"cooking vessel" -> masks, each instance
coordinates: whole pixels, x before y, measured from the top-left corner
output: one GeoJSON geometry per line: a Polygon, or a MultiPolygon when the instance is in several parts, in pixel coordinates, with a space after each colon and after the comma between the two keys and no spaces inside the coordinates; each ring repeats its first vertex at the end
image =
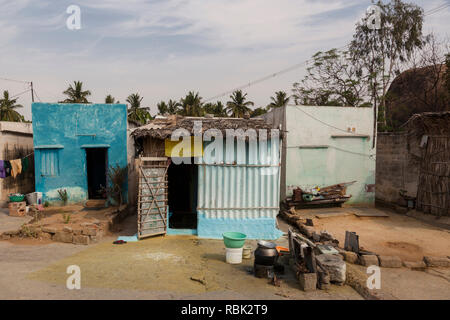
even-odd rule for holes
{"type": "Polygon", "coordinates": [[[260,241],[259,240],[257,249],[255,251],[255,264],[260,265],[268,266],[272,266],[276,263],[278,256],[278,252],[276,249],[276,245],[270,242],[264,241],[260,241]]]}

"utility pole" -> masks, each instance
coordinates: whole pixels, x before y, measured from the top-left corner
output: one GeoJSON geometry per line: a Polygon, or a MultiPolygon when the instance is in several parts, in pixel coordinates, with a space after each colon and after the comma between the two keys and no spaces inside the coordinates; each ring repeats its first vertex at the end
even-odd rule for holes
{"type": "Polygon", "coordinates": [[[31,88],[31,92],[32,102],[34,102],[34,93],[33,86],[33,82],[30,82],[31,88]]]}

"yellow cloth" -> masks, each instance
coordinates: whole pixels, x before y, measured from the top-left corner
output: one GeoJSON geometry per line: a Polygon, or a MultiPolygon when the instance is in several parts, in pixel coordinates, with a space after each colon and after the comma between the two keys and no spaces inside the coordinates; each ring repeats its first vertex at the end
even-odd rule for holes
{"type": "Polygon", "coordinates": [[[16,159],[14,160],[10,160],[11,168],[12,166],[11,174],[14,178],[19,174],[20,174],[22,170],[22,166],[21,159],[16,159]]]}

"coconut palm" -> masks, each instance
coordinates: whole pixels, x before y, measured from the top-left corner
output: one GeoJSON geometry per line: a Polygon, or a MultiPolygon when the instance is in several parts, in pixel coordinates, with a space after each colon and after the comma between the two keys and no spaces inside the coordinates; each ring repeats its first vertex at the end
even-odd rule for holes
{"type": "Polygon", "coordinates": [[[167,104],[167,109],[168,114],[177,114],[178,111],[181,106],[180,102],[170,99],[167,104]]]}
{"type": "Polygon", "coordinates": [[[286,92],[280,91],[276,92],[275,93],[275,97],[271,97],[271,103],[267,106],[270,108],[274,108],[283,107],[287,105],[289,101],[290,97],[288,96],[287,96],[286,92]]]}
{"type": "Polygon", "coordinates": [[[197,117],[202,116],[204,115],[204,111],[202,107],[202,103],[201,101],[202,97],[200,97],[198,92],[196,92],[190,91],[186,96],[186,97],[181,99],[180,104],[181,102],[181,108],[178,113],[184,116],[192,116],[197,117]]]}
{"type": "Polygon", "coordinates": [[[204,109],[205,113],[213,114],[218,117],[227,117],[227,114],[226,109],[222,102],[218,101],[216,102],[218,103],[208,103],[204,105],[204,109]]]}
{"type": "Polygon", "coordinates": [[[163,115],[168,114],[168,108],[167,104],[163,101],[162,101],[157,104],[158,113],[159,115],[163,115]]]}
{"type": "Polygon", "coordinates": [[[7,90],[6,89],[3,93],[3,97],[0,101],[0,120],[3,121],[11,121],[20,122],[24,121],[24,117],[19,113],[15,110],[15,109],[24,107],[21,105],[16,103],[18,99],[11,99],[7,90]]]}
{"type": "Polygon", "coordinates": [[[230,95],[231,100],[226,103],[227,107],[226,109],[230,116],[238,118],[243,118],[246,114],[250,114],[251,110],[248,106],[252,106],[255,104],[251,101],[246,101],[246,99],[247,93],[243,94],[241,90],[235,90],[232,95],[230,95]]]}
{"type": "Polygon", "coordinates": [[[83,83],[80,81],[74,81],[74,85],[69,85],[68,89],[62,93],[69,97],[62,101],[62,103],[86,103],[84,104],[90,103],[87,99],[87,97],[91,95],[91,92],[88,90],[83,91],[83,87],[82,89],[83,83]]]}
{"type": "Polygon", "coordinates": [[[133,120],[139,122],[143,124],[147,121],[145,120],[151,120],[151,116],[149,112],[149,108],[147,107],[141,107],[141,103],[143,99],[144,98],[139,95],[139,93],[136,93],[129,95],[126,100],[130,105],[128,109],[128,119],[133,120]]]}
{"type": "Polygon", "coordinates": [[[108,94],[105,98],[105,103],[108,104],[114,104],[118,103],[117,104],[121,102],[119,101],[116,102],[114,97],[112,95],[108,94]]]}

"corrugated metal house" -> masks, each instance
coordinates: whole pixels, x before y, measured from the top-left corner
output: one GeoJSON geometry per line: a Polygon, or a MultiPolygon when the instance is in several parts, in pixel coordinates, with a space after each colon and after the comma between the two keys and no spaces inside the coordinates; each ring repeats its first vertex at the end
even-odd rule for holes
{"type": "MultiPolygon", "coordinates": [[[[121,168],[127,166],[127,113],[125,104],[67,104],[33,103],[32,109],[35,161],[35,179],[36,191],[42,192],[44,201],[60,203],[58,189],[65,189],[68,194],[68,203],[82,203],[89,199],[105,199],[105,195],[100,191],[102,186],[108,186],[107,169],[118,164],[121,168]]],[[[125,186],[124,201],[127,202],[127,186],[125,186]]]]}
{"type": "Polygon", "coordinates": [[[133,133],[141,158],[141,185],[138,202],[139,221],[138,236],[143,237],[157,233],[178,234],[193,234],[207,238],[221,238],[223,232],[233,231],[245,233],[249,239],[276,239],[282,234],[277,228],[276,217],[279,211],[280,140],[271,135],[271,127],[260,119],[206,118],[172,116],[167,118],[157,119],[146,125],[135,129],[133,133]],[[189,154],[185,150],[178,154],[176,150],[182,140],[170,141],[176,131],[181,129],[188,140],[189,154]],[[205,135],[214,130],[223,134],[223,144],[212,153],[208,153],[216,139],[206,140],[205,135]],[[239,130],[243,130],[234,139],[226,139],[227,130],[239,130]],[[245,135],[250,132],[256,132],[258,144],[245,135]],[[148,189],[159,184],[160,189],[168,191],[159,193],[157,186],[149,194],[148,189]],[[199,151],[191,144],[200,139],[199,151]],[[178,162],[182,159],[192,160],[187,164],[178,162]],[[267,137],[263,137],[262,131],[268,132],[267,137]],[[156,198],[157,208],[152,202],[156,198]]]}
{"type": "Polygon", "coordinates": [[[280,126],[284,133],[281,166],[281,199],[291,196],[294,188],[310,189],[317,186],[322,187],[340,183],[356,181],[347,188],[347,194],[353,195],[347,203],[352,204],[374,204],[376,151],[374,142],[373,131],[374,125],[372,108],[337,107],[329,106],[310,106],[288,105],[288,106],[274,109],[261,117],[273,126],[280,126]]]}

